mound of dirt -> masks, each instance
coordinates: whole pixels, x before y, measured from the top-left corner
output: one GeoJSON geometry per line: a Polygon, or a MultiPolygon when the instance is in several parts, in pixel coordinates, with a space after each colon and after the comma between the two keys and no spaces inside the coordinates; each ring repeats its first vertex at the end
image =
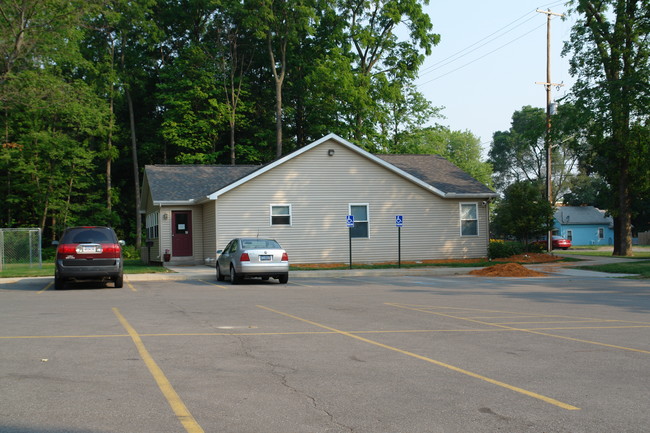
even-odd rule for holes
{"type": "Polygon", "coordinates": [[[505,263],[471,271],[470,275],[478,276],[501,277],[530,277],[545,276],[545,274],[528,269],[517,263],[505,263]]]}

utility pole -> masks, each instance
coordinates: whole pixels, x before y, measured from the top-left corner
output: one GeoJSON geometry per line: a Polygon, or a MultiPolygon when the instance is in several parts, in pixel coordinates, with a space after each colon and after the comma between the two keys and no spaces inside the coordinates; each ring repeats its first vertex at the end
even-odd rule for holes
{"type": "MultiPolygon", "coordinates": [[[[551,205],[553,204],[552,187],[552,160],[551,123],[551,118],[553,111],[551,93],[551,87],[555,86],[559,87],[563,84],[552,83],[551,76],[551,16],[558,16],[563,17],[563,14],[555,13],[550,10],[545,11],[537,9],[536,12],[547,14],[547,75],[546,82],[536,82],[536,84],[541,84],[545,86],[546,90],[546,133],[545,138],[546,160],[546,191],[547,199],[551,205]]],[[[552,253],[552,232],[550,229],[547,234],[547,251],[552,253]]]]}

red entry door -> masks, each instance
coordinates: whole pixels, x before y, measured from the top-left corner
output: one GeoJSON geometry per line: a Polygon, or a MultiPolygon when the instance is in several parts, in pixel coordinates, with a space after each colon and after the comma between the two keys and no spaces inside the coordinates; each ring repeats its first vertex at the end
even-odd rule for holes
{"type": "Polygon", "coordinates": [[[192,224],[191,226],[192,216],[191,211],[172,211],[172,255],[177,257],[182,256],[192,256],[192,224]]]}

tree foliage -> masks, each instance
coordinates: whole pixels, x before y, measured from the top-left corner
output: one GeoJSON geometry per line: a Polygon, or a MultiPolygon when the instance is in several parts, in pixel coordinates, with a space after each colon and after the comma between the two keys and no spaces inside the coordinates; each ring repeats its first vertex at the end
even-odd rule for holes
{"type": "Polygon", "coordinates": [[[492,182],[492,168],[490,164],[481,160],[481,152],[480,139],[468,131],[453,131],[446,127],[436,126],[416,130],[406,136],[400,146],[389,148],[393,153],[421,154],[434,154],[442,156],[484,184],[490,186],[492,182]]]}
{"type": "Polygon", "coordinates": [[[143,165],[159,163],[202,164],[267,163],[333,131],[374,152],[403,151],[434,152],[433,147],[414,145],[415,140],[445,143],[444,155],[482,181],[489,183],[488,166],[481,165],[478,141],[471,134],[440,129],[434,133],[421,128],[441,112],[417,90],[414,81],[424,58],[440,40],[422,7],[428,0],[265,0],[261,1],[207,0],[12,0],[0,4],[0,226],[39,226],[52,238],[66,225],[92,223],[114,225],[122,237],[137,245],[141,241],[139,185],[143,165]]]}
{"type": "MultiPolygon", "coordinates": [[[[546,181],[546,113],[544,109],[530,106],[525,106],[513,114],[511,126],[508,131],[498,131],[494,133],[492,146],[489,152],[489,161],[493,167],[493,178],[496,189],[502,190],[511,183],[523,181],[546,181]]],[[[551,141],[553,145],[551,155],[553,202],[562,199],[568,188],[568,183],[588,149],[583,136],[587,131],[579,121],[575,109],[571,104],[561,105],[558,111],[552,118],[551,141]]]]}
{"type": "Polygon", "coordinates": [[[577,17],[570,40],[565,47],[565,53],[571,53],[571,72],[577,79],[572,91],[576,106],[586,115],[593,119],[590,142],[594,149],[594,170],[600,174],[611,187],[617,200],[610,209],[615,221],[614,255],[632,255],[632,242],[631,238],[635,196],[647,189],[649,174],[647,159],[642,159],[650,145],[647,139],[650,99],[650,39],[650,6],[647,1],[635,0],[574,0],[572,13],[577,17]]]}
{"type": "Polygon", "coordinates": [[[526,244],[535,237],[545,234],[552,228],[554,209],[542,193],[543,188],[535,181],[519,181],[511,184],[504,190],[504,196],[497,204],[494,211],[493,230],[501,236],[513,236],[526,244]]]}

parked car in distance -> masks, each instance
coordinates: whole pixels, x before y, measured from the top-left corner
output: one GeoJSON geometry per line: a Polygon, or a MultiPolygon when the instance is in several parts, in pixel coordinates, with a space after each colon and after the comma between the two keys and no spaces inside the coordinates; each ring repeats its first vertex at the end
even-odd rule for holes
{"type": "Polygon", "coordinates": [[[289,273],[289,261],[287,252],[282,248],[278,242],[272,239],[256,238],[236,238],[231,240],[225,248],[217,251],[219,255],[216,262],[216,279],[223,282],[228,275],[232,284],[238,284],[243,278],[256,277],[265,279],[272,278],[278,279],[281,284],[287,284],[289,273]]]}
{"type": "MultiPolygon", "coordinates": [[[[552,249],[561,249],[565,250],[569,249],[572,245],[571,241],[560,236],[554,235],[552,238],[552,249]]],[[[539,245],[545,248],[547,245],[547,238],[543,236],[543,239],[534,242],[534,244],[539,245]]]]}
{"type": "Polygon", "coordinates": [[[118,238],[112,227],[89,226],[87,227],[74,227],[66,229],[61,236],[60,240],[52,242],[57,248],[55,266],[54,288],[58,290],[63,289],[67,281],[112,281],[117,289],[123,287],[123,262],[122,247],[126,243],[118,238]]]}

